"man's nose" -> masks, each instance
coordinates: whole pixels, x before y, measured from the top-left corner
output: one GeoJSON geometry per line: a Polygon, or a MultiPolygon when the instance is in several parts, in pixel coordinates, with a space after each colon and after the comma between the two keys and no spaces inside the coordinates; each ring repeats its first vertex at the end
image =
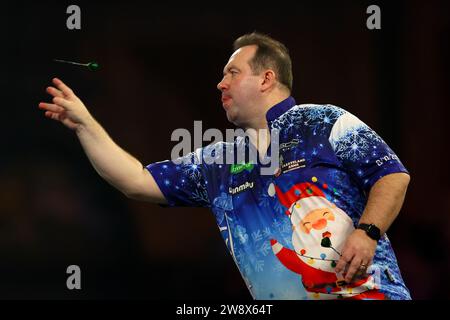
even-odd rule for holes
{"type": "Polygon", "coordinates": [[[221,91],[225,90],[227,87],[227,86],[224,81],[224,79],[222,79],[217,85],[217,89],[221,91]]]}

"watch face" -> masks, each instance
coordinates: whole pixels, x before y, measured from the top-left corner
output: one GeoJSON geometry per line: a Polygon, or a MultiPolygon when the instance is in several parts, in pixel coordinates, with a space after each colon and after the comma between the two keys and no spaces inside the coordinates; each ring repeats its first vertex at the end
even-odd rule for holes
{"type": "Polygon", "coordinates": [[[362,224],[357,227],[359,228],[365,231],[366,231],[367,235],[371,238],[378,241],[381,237],[380,230],[379,228],[372,224],[362,224]]]}
{"type": "Polygon", "coordinates": [[[376,226],[371,224],[372,225],[369,225],[367,232],[369,236],[373,239],[378,240],[380,239],[380,231],[376,226]]]}

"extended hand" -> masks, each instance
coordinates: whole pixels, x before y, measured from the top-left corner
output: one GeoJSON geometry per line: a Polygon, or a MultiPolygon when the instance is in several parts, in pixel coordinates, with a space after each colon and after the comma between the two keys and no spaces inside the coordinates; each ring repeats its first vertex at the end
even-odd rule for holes
{"type": "Polygon", "coordinates": [[[348,238],[343,248],[341,257],[337,264],[335,271],[338,273],[347,270],[345,275],[345,281],[348,283],[352,282],[354,276],[365,274],[367,268],[372,262],[377,245],[376,241],[368,237],[364,230],[356,229],[348,238]]]}
{"type": "Polygon", "coordinates": [[[52,103],[45,103],[43,102],[39,103],[39,108],[45,110],[45,116],[61,122],[72,130],[78,129],[80,125],[83,125],[88,119],[92,118],[82,101],[75,95],[73,91],[60,80],[55,77],[52,81],[56,88],[51,86],[46,89],[47,93],[53,96],[52,103]]]}

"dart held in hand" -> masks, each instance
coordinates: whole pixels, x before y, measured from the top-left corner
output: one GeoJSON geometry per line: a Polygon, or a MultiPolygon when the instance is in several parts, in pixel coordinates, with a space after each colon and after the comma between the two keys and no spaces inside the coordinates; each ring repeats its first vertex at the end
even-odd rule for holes
{"type": "Polygon", "coordinates": [[[99,64],[96,62],[82,63],[70,61],[62,60],[58,59],[54,59],[55,62],[70,64],[79,66],[86,67],[91,71],[95,71],[99,69],[99,64]]]}

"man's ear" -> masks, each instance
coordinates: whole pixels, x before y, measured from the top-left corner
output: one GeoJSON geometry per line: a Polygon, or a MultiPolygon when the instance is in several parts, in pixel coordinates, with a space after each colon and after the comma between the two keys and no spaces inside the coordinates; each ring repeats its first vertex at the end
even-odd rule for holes
{"type": "Polygon", "coordinates": [[[262,80],[261,84],[262,86],[262,90],[265,91],[268,89],[272,88],[275,85],[276,81],[276,76],[274,71],[270,69],[264,71],[262,80]]]}

